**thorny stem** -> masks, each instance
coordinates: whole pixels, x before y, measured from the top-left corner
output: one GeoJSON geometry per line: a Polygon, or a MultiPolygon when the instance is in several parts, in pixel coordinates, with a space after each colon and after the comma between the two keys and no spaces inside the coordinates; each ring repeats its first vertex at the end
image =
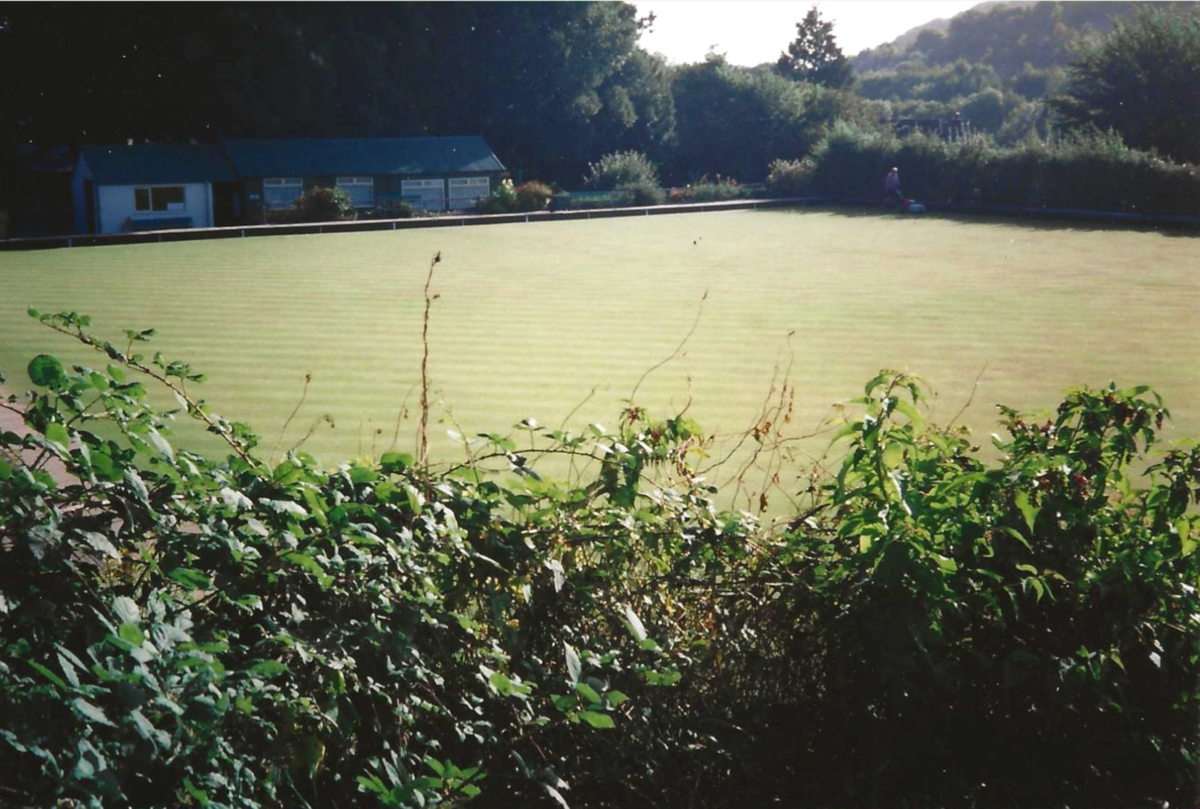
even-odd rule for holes
{"type": "Polygon", "coordinates": [[[703,313],[703,306],[708,294],[707,289],[701,297],[699,309],[691,327],[679,344],[667,357],[645,371],[634,386],[629,398],[629,404],[633,405],[636,395],[642,383],[649,375],[677,357],[696,330],[698,326],[703,313]]]}
{"type": "MultiPolygon", "coordinates": [[[[185,389],[171,381],[169,378],[136,360],[127,353],[113,358],[125,365],[125,366],[149,376],[168,388],[185,401],[190,414],[200,419],[211,428],[213,432],[220,436],[241,459],[252,466],[258,466],[257,462],[238,441],[228,434],[228,428],[213,419],[192,399],[188,396],[185,389]]],[[[109,351],[94,338],[81,330],[72,331],[47,320],[42,323],[52,329],[75,339],[99,352],[110,356],[109,351]]]]}
{"type": "Polygon", "coordinates": [[[422,336],[421,388],[420,415],[418,438],[418,453],[419,465],[423,468],[427,468],[429,448],[428,444],[427,429],[429,413],[429,388],[427,368],[429,353],[428,331],[430,321],[431,303],[437,296],[430,297],[430,288],[435,267],[441,260],[441,255],[439,250],[431,261],[424,289],[424,310],[422,336]]]}
{"type": "Polygon", "coordinates": [[[282,427],[279,437],[270,457],[272,462],[273,461],[285,434],[289,426],[305,402],[312,376],[311,371],[305,374],[303,389],[300,399],[282,427]]]}

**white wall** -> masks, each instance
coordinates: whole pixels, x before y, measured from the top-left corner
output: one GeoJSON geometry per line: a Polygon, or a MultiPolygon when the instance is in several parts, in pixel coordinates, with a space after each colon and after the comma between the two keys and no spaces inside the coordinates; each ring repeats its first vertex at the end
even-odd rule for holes
{"type": "Polygon", "coordinates": [[[155,187],[142,185],[136,186],[99,186],[98,191],[98,212],[99,233],[117,233],[125,231],[128,218],[143,219],[191,217],[192,227],[199,228],[212,226],[211,207],[211,189],[208,183],[184,184],[185,209],[174,211],[136,211],[135,206],[135,187],[155,187]]]}

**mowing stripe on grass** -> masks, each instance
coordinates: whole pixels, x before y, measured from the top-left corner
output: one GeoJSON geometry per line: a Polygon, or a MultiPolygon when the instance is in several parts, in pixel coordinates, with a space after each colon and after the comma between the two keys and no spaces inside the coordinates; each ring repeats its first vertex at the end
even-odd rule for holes
{"type": "MultiPolygon", "coordinates": [[[[90,313],[99,333],[117,340],[123,328],[157,327],[160,336],[148,348],[191,363],[211,376],[199,391],[223,414],[255,425],[270,448],[299,397],[305,372],[314,373],[308,399],[283,441],[290,445],[324,412],[334,417],[336,428],[320,427],[307,446],[325,461],[387,450],[404,396],[419,378],[421,289],[431,255],[443,252],[435,276],[430,369],[442,424],[431,430],[434,456],[461,457],[445,430],[457,422],[467,431],[503,431],[527,415],[554,426],[595,389],[570,426],[613,422],[639,375],[669,354],[692,325],[703,294],[709,293],[698,328],[679,358],[647,378],[637,398],[658,415],[682,406],[706,428],[729,434],[752,426],[777,367],[793,361],[797,432],[817,424],[834,402],[855,396],[881,366],[921,373],[938,389],[934,418],[949,419],[967,399],[980,368],[988,367],[965,421],[983,436],[994,430],[996,401],[1024,408],[1053,406],[1066,386],[1148,383],[1163,393],[1176,418],[1169,435],[1200,435],[1200,320],[1195,238],[1146,233],[809,211],[746,211],[691,217],[640,217],[527,225],[194,242],[0,255],[0,365],[19,389],[27,360],[43,350],[97,366],[102,362],[25,318],[25,306],[90,313]]],[[[412,450],[414,419],[402,427],[401,449],[412,450]]]]}

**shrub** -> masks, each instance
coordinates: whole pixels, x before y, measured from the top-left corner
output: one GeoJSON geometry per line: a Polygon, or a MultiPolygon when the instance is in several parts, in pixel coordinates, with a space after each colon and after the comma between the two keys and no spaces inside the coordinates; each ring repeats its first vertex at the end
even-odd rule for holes
{"type": "Polygon", "coordinates": [[[507,459],[494,475],[476,465],[438,474],[399,452],[326,470],[296,449],[277,462],[264,460],[248,427],[221,419],[185,392],[203,378],[186,364],[132,353],[153,331],[132,332],[125,351],[88,333],[88,317],[34,314],[40,321],[99,351],[106,370],[68,369],[46,354],[29,363],[29,377],[43,392],[3,405],[24,415],[29,436],[0,433],[0,788],[6,805],[281,807],[299,805],[416,807],[493,792],[496,805],[533,805],[564,788],[589,744],[571,740],[645,722],[631,706],[679,679],[689,646],[639,618],[646,593],[666,591],[642,574],[643,564],[677,564],[677,538],[700,527],[686,554],[696,555],[712,521],[701,501],[649,503],[637,494],[644,474],[673,465],[698,438],[684,418],[608,436],[597,427],[586,438],[554,432],[555,451],[581,452],[594,462],[596,479],[555,485],[528,473],[515,488],[499,484],[525,461],[511,437],[492,434],[487,447],[507,459]],[[165,385],[182,404],[179,413],[201,420],[224,441],[229,457],[215,461],[174,441],[170,414],[150,405],[144,383],[165,385]],[[557,504],[569,503],[572,540],[565,542],[557,504]],[[49,456],[64,469],[57,479],[41,468],[49,456]],[[637,512],[638,536],[621,528],[637,512]]]}
{"type": "Polygon", "coordinates": [[[617,190],[638,188],[647,189],[659,186],[657,168],[644,154],[634,151],[608,153],[595,163],[590,163],[588,173],[584,179],[584,188],[596,190],[617,190]]]}
{"type": "Polygon", "coordinates": [[[724,201],[751,197],[750,190],[738,183],[735,179],[728,177],[722,177],[718,174],[715,182],[705,175],[696,182],[681,189],[672,189],[671,196],[671,202],[690,203],[698,203],[724,201]]]}
{"type": "Polygon", "coordinates": [[[377,210],[382,217],[388,219],[405,219],[414,217],[414,211],[410,203],[402,200],[387,201],[381,206],[377,210]]]}
{"type": "Polygon", "coordinates": [[[657,184],[649,183],[635,183],[622,186],[618,191],[627,195],[629,205],[637,206],[658,205],[666,201],[666,194],[657,184]]]}
{"type": "Polygon", "coordinates": [[[776,160],[771,164],[767,182],[768,190],[772,195],[781,197],[804,196],[810,193],[809,186],[813,172],[814,166],[811,160],[789,160],[776,160]]]}
{"type": "Polygon", "coordinates": [[[478,201],[476,205],[477,211],[482,214],[492,214],[507,213],[515,211],[518,203],[516,191],[510,178],[504,178],[492,191],[489,196],[478,201]]]}
{"type": "Polygon", "coordinates": [[[550,186],[537,180],[530,180],[515,189],[516,197],[516,210],[522,212],[533,212],[545,210],[554,192],[550,186]]]}
{"type": "Polygon", "coordinates": [[[1073,389],[1049,419],[1001,408],[1007,438],[993,437],[1000,462],[983,462],[965,432],[932,427],[923,420],[924,387],[911,377],[886,372],[867,385],[861,408],[840,431],[847,452],[776,544],[739,573],[739,587],[721,602],[721,664],[699,667],[685,682],[695,701],[720,693],[707,768],[741,768],[732,785],[745,805],[1131,805],[1146,796],[1187,803],[1197,787],[1200,633],[1196,632],[1200,543],[1193,514],[1200,497],[1200,449],[1193,444],[1167,451],[1140,481],[1129,470],[1153,445],[1167,412],[1147,388],[1073,389]]]}
{"type": "Polygon", "coordinates": [[[293,221],[302,222],[320,222],[341,220],[354,218],[354,206],[349,197],[341,190],[336,188],[316,187],[305,192],[297,199],[292,214],[293,221]]]}

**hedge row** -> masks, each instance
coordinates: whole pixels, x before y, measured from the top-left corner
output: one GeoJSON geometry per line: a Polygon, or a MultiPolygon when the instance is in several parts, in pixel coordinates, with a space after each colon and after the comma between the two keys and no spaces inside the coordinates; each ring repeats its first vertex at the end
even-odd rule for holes
{"type": "Polygon", "coordinates": [[[1058,140],[1030,141],[1011,148],[998,147],[984,136],[947,141],[921,134],[899,138],[888,133],[864,132],[847,124],[838,124],[806,160],[773,164],[769,182],[775,194],[873,198],[883,197],[885,175],[892,166],[899,167],[904,195],[929,203],[1057,208],[1190,216],[1200,214],[1200,171],[1195,165],[1170,163],[1152,154],[1125,147],[1115,134],[1075,135],[1058,140]]]}

